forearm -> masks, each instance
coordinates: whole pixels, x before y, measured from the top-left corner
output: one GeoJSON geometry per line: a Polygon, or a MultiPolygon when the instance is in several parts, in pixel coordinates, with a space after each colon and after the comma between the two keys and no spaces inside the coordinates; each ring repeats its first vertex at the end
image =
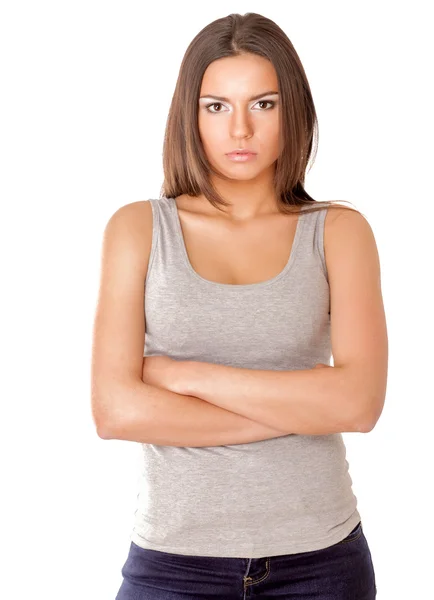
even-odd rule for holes
{"type": "Polygon", "coordinates": [[[278,427],[287,433],[321,435],[349,431],[361,431],[362,393],[363,386],[356,384],[354,374],[345,367],[332,367],[292,371],[254,370],[210,363],[192,362],[187,366],[184,391],[222,408],[226,408],[273,428],[278,427]]]}
{"type": "Polygon", "coordinates": [[[146,384],[141,381],[117,390],[118,397],[122,397],[117,415],[113,416],[111,425],[106,427],[102,436],[105,439],[115,439],[169,446],[194,447],[217,446],[248,443],[287,435],[286,433],[238,414],[214,405],[196,397],[182,395],[146,384]]]}

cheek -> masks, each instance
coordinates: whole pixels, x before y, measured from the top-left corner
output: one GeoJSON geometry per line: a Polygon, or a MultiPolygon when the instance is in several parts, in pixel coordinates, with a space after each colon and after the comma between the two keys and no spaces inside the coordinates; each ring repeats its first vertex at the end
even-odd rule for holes
{"type": "Polygon", "coordinates": [[[217,120],[213,121],[209,119],[199,119],[198,125],[199,129],[199,133],[203,144],[205,148],[209,149],[211,153],[213,149],[218,151],[218,146],[225,143],[226,136],[226,132],[225,128],[218,124],[217,120]]]}
{"type": "Polygon", "coordinates": [[[263,122],[260,124],[262,133],[271,140],[278,138],[280,125],[276,114],[276,117],[263,122]]]}
{"type": "Polygon", "coordinates": [[[276,122],[263,123],[258,132],[257,136],[263,148],[271,153],[273,153],[278,149],[279,145],[279,124],[276,120],[276,122]]]}

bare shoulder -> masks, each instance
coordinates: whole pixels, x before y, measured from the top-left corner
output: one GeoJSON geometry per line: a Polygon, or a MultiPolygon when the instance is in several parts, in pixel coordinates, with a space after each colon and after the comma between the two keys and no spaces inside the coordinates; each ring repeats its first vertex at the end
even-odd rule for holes
{"type": "Polygon", "coordinates": [[[328,208],[324,224],[324,245],[339,245],[345,241],[349,241],[354,236],[363,243],[363,239],[366,244],[371,245],[375,242],[373,231],[366,217],[361,213],[355,209],[335,205],[328,208]]]}
{"type": "Polygon", "coordinates": [[[362,213],[355,209],[350,207],[344,206],[338,204],[334,204],[329,206],[327,211],[326,220],[327,223],[333,223],[338,220],[342,220],[343,218],[347,218],[350,220],[357,220],[364,219],[366,220],[362,213]]]}
{"type": "Polygon", "coordinates": [[[117,209],[111,216],[108,223],[113,223],[120,227],[124,226],[130,228],[132,231],[137,230],[141,231],[150,229],[152,232],[152,208],[150,200],[141,200],[126,204],[117,209]]]}
{"type": "Polygon", "coordinates": [[[110,217],[105,227],[104,234],[104,247],[109,254],[111,248],[118,253],[118,256],[125,255],[129,255],[130,259],[134,257],[134,262],[142,267],[143,271],[143,276],[146,277],[147,268],[152,242],[153,218],[151,202],[147,200],[142,200],[126,204],[117,209],[110,217]]]}
{"type": "Polygon", "coordinates": [[[334,280],[340,274],[347,278],[346,271],[353,269],[360,274],[363,270],[368,269],[374,275],[380,278],[380,261],[375,237],[370,224],[364,215],[354,209],[343,208],[339,206],[334,206],[328,209],[324,225],[324,250],[327,268],[330,276],[334,280]]]}

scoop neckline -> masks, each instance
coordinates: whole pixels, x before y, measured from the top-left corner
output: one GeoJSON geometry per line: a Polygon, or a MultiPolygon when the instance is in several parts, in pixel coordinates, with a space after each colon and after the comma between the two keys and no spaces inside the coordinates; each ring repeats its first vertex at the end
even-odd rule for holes
{"type": "Polygon", "coordinates": [[[302,227],[304,219],[301,218],[302,209],[298,215],[296,228],[289,258],[286,264],[280,272],[272,278],[264,281],[248,284],[233,284],[217,282],[206,279],[197,273],[193,267],[188,256],[177,206],[176,201],[174,197],[167,197],[174,213],[177,232],[181,248],[183,260],[190,273],[197,279],[203,282],[207,285],[229,290],[246,290],[269,286],[277,282],[289,272],[295,261],[298,247],[300,242],[302,227]]]}

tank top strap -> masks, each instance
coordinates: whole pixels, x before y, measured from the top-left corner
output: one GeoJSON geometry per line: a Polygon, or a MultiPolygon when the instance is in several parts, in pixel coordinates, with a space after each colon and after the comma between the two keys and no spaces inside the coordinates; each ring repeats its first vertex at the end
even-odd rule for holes
{"type": "Polygon", "coordinates": [[[185,273],[185,265],[187,261],[181,226],[178,215],[175,198],[163,196],[158,198],[149,200],[152,206],[153,218],[152,243],[145,285],[147,284],[150,277],[156,275],[157,277],[166,276],[170,278],[169,272],[177,274],[175,278],[179,278],[181,273],[185,273]],[[156,271],[155,275],[152,271],[156,271]]]}
{"type": "MultiPolygon", "coordinates": [[[[303,220],[303,234],[301,237],[300,244],[302,247],[300,250],[300,255],[309,256],[313,256],[318,259],[328,284],[328,277],[325,259],[324,244],[324,233],[325,219],[328,209],[328,205],[325,205],[321,210],[310,212],[301,216],[303,220]]],[[[307,208],[303,207],[303,212],[307,208]]]]}
{"type": "Polygon", "coordinates": [[[161,225],[163,220],[160,207],[160,199],[148,199],[151,205],[153,225],[152,226],[152,241],[150,254],[149,256],[147,272],[145,280],[145,286],[147,285],[152,271],[152,268],[157,251],[157,246],[160,242],[160,233],[161,225]]]}

